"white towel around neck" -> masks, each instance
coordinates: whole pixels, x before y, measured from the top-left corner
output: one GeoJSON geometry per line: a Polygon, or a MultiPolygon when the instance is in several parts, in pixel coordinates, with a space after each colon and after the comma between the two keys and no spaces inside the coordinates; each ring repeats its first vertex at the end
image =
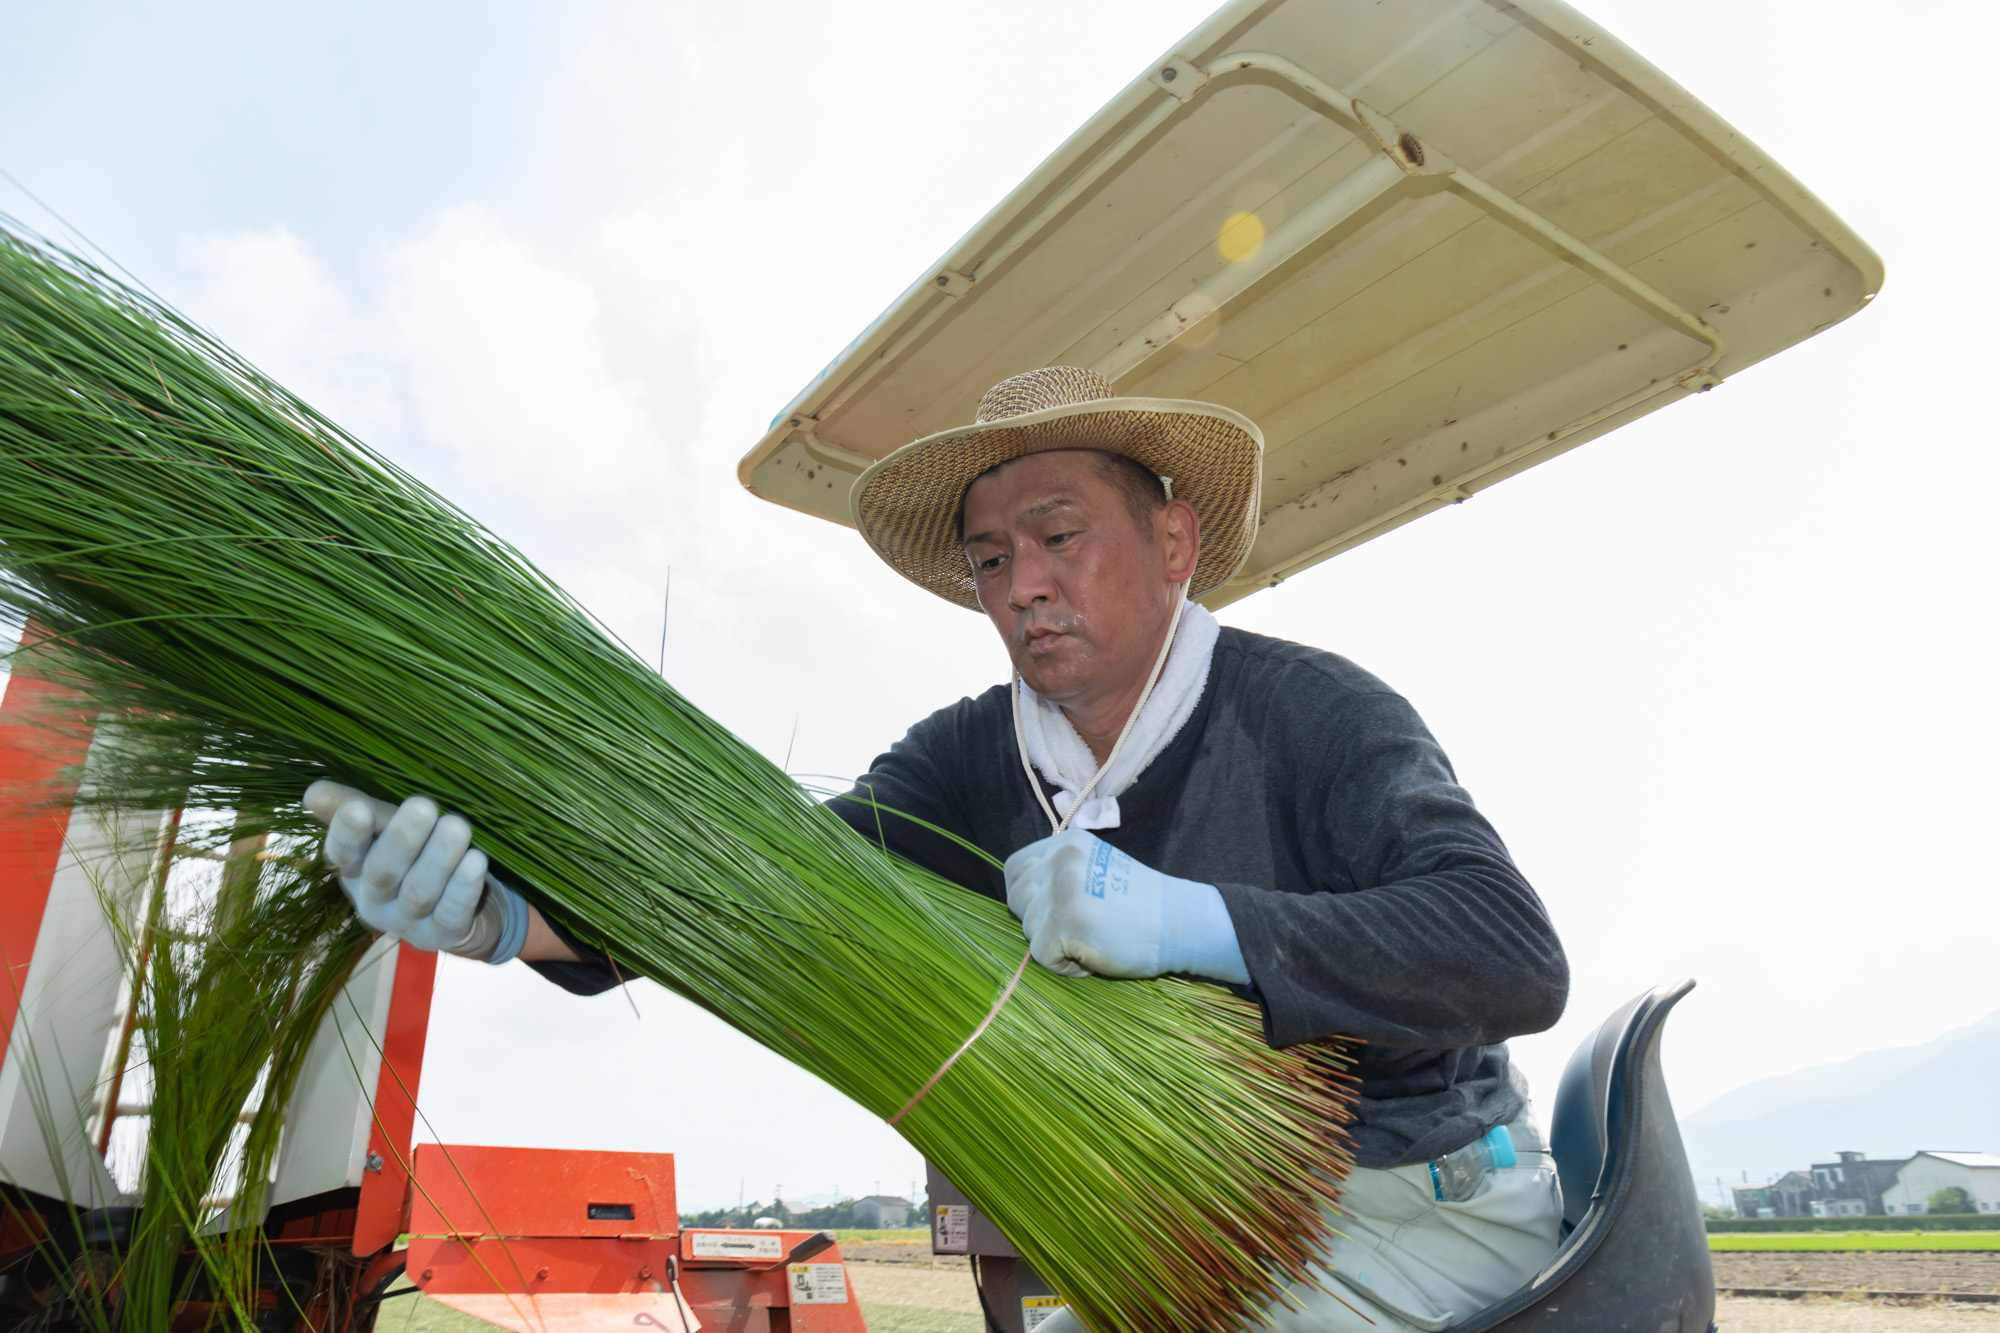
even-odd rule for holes
{"type": "MultiPolygon", "coordinates": [[[[1112,769],[1100,781],[1070,824],[1075,829],[1099,829],[1120,827],[1119,798],[1176,736],[1199,702],[1207,679],[1220,624],[1206,609],[1190,601],[1183,610],[1176,637],[1159,678],[1112,769]]],[[[1022,728],[1029,759],[1047,780],[1061,789],[1052,801],[1058,817],[1067,814],[1077,795],[1098,773],[1099,764],[1060,706],[1039,696],[1023,680],[1018,686],[1022,728]]]]}

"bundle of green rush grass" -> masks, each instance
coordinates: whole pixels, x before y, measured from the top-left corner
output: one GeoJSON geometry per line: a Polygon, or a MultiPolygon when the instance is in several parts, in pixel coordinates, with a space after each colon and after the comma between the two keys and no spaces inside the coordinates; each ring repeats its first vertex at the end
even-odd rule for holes
{"type": "MultiPolygon", "coordinates": [[[[137,1093],[145,1104],[144,1129],[137,1213],[130,1226],[97,1233],[84,1215],[26,1217],[12,1198],[3,1207],[22,1234],[42,1236],[37,1248],[56,1281],[40,1294],[37,1320],[99,1333],[165,1333],[186,1325],[185,1305],[193,1299],[251,1329],[275,1271],[258,1227],[288,1104],[304,1069],[308,1048],[371,939],[336,891],[328,892],[328,869],[300,847],[264,860],[265,838],[252,820],[182,822],[160,848],[158,811],[100,825],[70,847],[96,889],[107,924],[129,963],[136,1024],[121,1058],[127,1074],[118,1099],[137,1093]]],[[[69,1141],[85,1126],[63,1118],[49,1092],[49,1069],[30,1046],[17,1054],[30,1063],[24,1088],[51,1144],[69,1141]]],[[[50,1158],[63,1194],[94,1198],[96,1190],[67,1174],[64,1153],[52,1146],[50,1158]]],[[[37,722],[61,730],[77,725],[77,717],[59,702],[37,722]]],[[[279,1282],[280,1314],[303,1313],[303,1293],[279,1282]]],[[[35,801],[34,789],[15,787],[9,799],[35,801]]],[[[111,1154],[130,1162],[125,1144],[111,1154]]]]}
{"type": "MultiPolygon", "coordinates": [[[[246,1330],[257,1326],[263,1248],[257,1240],[265,1189],[280,1140],[284,1109],[303,1071],[309,1045],[368,941],[320,867],[293,856],[268,867],[245,855],[222,865],[213,893],[170,908],[164,875],[149,904],[107,903],[114,924],[144,923],[127,941],[137,969],[139,1025],[150,1095],[140,1213],[119,1262],[115,1319],[103,1305],[105,1292],[96,1291],[104,1333],[165,1333],[176,1325],[177,1311],[197,1291],[246,1330]],[[238,1129],[239,1113],[254,1107],[247,1131],[238,1129]]],[[[218,827],[223,839],[183,831],[178,850],[197,856],[253,841],[249,820],[218,827]]],[[[281,1284],[281,1300],[296,1298],[281,1284]]]]}
{"type": "MultiPolygon", "coordinates": [[[[500,874],[579,933],[885,1117],[898,1111],[980,1024],[1023,957],[1021,931],[1004,907],[882,853],[646,669],[518,554],[183,319],[74,254],[0,229],[0,599],[50,629],[39,664],[120,717],[131,741],[98,786],[139,807],[192,787],[191,801],[246,812],[308,837],[299,793],[323,776],[396,799],[421,790],[471,817],[500,874]]],[[[897,1128],[973,1198],[1093,1329],[1126,1332],[1241,1328],[1291,1280],[1306,1278],[1347,1161],[1342,1128],[1353,1093],[1338,1049],[1269,1050],[1253,1005],[1204,983],[1066,980],[1031,966],[981,1036],[897,1128]]]]}

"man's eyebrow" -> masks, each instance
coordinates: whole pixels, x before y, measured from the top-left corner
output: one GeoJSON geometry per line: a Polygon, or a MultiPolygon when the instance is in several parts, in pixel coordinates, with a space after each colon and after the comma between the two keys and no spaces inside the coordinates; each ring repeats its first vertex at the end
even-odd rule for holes
{"type": "MultiPolygon", "coordinates": [[[[1078,507],[1078,502],[1072,497],[1059,495],[1028,507],[1019,517],[1019,521],[1028,522],[1038,520],[1062,509],[1078,507]]],[[[1003,540],[1003,534],[997,530],[964,535],[960,545],[968,546],[981,542],[997,542],[1003,540]]]]}
{"type": "Polygon", "coordinates": [[[1021,519],[1025,521],[1031,521],[1042,518],[1062,508],[1077,506],[1077,500],[1068,496],[1057,496],[1030,507],[1022,512],[1021,519]]]}

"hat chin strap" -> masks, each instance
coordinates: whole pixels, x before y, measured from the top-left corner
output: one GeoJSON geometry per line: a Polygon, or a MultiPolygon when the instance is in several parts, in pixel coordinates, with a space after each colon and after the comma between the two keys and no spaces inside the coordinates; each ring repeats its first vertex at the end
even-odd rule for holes
{"type": "Polygon", "coordinates": [[[1012,713],[1019,757],[1030,787],[1056,834],[1063,832],[1114,764],[1153,692],[1172,648],[1187,600],[1188,580],[1181,582],[1166,634],[1142,692],[1127,718],[1114,745],[1095,775],[1074,798],[1067,812],[1059,818],[1049,801],[1035,772],[1026,743],[1019,698],[1022,675],[1018,669],[1013,672],[1011,692],[1012,713]]]}

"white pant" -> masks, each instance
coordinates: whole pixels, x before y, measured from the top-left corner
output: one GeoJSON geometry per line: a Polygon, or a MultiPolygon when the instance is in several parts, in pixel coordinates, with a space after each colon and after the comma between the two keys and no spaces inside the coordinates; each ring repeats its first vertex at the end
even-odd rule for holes
{"type": "MultiPolygon", "coordinates": [[[[1517,1166],[1490,1173],[1490,1183],[1474,1198],[1462,1203],[1437,1202],[1427,1165],[1353,1170],[1340,1190],[1342,1212],[1331,1219],[1338,1232],[1314,1275],[1325,1292],[1302,1285],[1290,1288],[1296,1307],[1281,1301],[1268,1310],[1268,1328],[1282,1333],[1436,1333],[1498,1302],[1530,1281],[1554,1256],[1563,1206],[1553,1160],[1530,1110],[1525,1110],[1509,1127],[1516,1148],[1517,1166]]],[[[1066,1310],[1040,1323],[1035,1333],[1083,1333],[1081,1325],[1066,1310]]]]}

